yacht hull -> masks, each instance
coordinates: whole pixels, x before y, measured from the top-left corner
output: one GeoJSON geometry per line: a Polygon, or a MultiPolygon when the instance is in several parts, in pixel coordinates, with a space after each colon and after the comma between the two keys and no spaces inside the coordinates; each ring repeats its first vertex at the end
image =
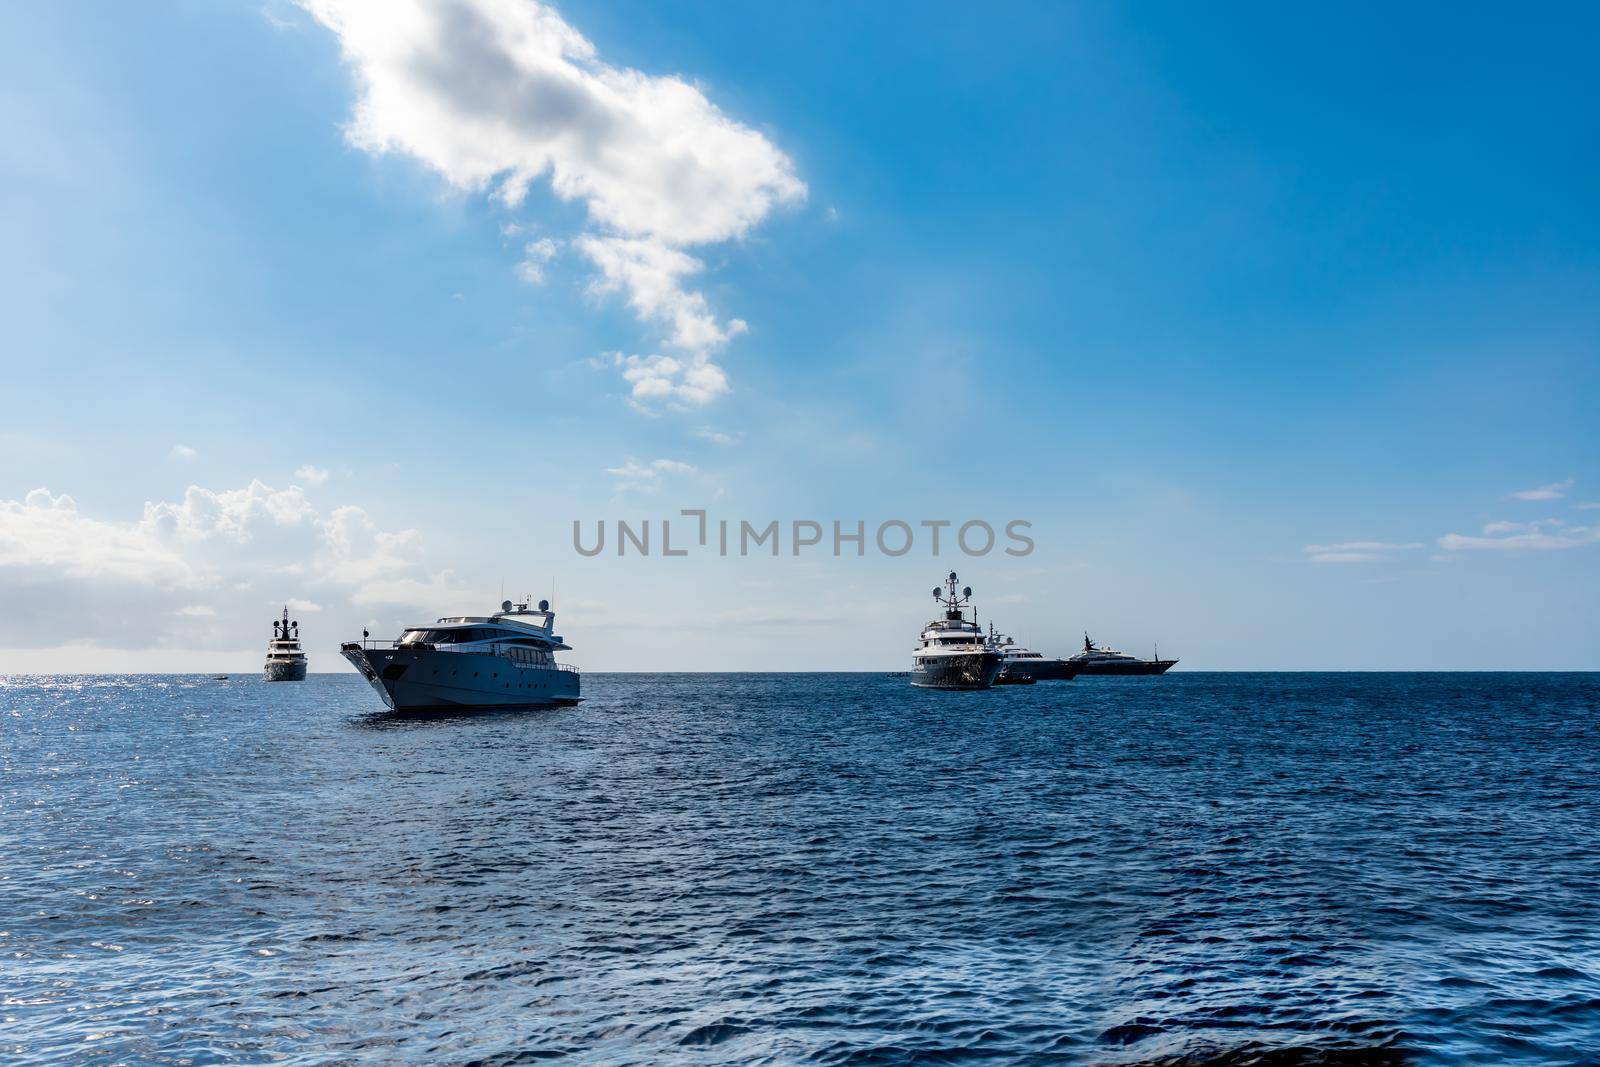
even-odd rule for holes
{"type": "Polygon", "coordinates": [[[1005,665],[1002,675],[1014,677],[1026,677],[1034,681],[1072,680],[1080,673],[1079,665],[1068,660],[1056,659],[1032,659],[1028,660],[1013,660],[1005,665]]]}
{"type": "Polygon", "coordinates": [[[996,652],[976,652],[944,656],[915,664],[911,674],[911,684],[916,687],[953,690],[966,690],[987,689],[993,685],[1002,665],[1002,657],[996,652]]]}
{"type": "Polygon", "coordinates": [[[579,702],[579,674],[574,670],[519,665],[501,656],[431,650],[365,649],[357,645],[345,645],[340,651],[364,677],[389,709],[397,711],[448,711],[573,705],[579,702]]]}
{"type": "Polygon", "coordinates": [[[285,681],[304,681],[307,673],[307,664],[303,661],[299,662],[271,662],[266,664],[264,668],[264,677],[266,681],[276,682],[285,681]]]}
{"type": "Polygon", "coordinates": [[[1163,674],[1175,664],[1178,660],[1159,660],[1145,661],[1141,660],[1121,663],[1082,664],[1079,671],[1082,675],[1115,676],[1149,676],[1163,674]]]}

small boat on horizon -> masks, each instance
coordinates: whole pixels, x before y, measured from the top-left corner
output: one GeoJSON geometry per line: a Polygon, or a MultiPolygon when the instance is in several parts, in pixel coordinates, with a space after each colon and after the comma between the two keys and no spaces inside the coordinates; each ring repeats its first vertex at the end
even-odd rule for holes
{"type": "Polygon", "coordinates": [[[407,629],[396,642],[374,642],[364,630],[362,641],[343,643],[341,653],[358,669],[391,711],[451,711],[571,705],[580,701],[579,669],[555,660],[554,653],[572,649],[554,631],[555,614],[546,600],[534,607],[505,600],[499,611],[485,617],[461,616],[440,618],[434,625],[407,629]]]}

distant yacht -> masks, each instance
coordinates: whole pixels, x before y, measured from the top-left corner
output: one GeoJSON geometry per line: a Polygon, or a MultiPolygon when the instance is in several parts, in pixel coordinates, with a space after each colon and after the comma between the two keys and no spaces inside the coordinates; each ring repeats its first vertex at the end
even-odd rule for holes
{"type": "Polygon", "coordinates": [[[372,642],[363,631],[363,641],[342,644],[341,653],[360,671],[390,709],[401,711],[428,710],[460,710],[577,704],[580,698],[578,668],[555,661],[554,653],[571,649],[554,631],[555,616],[547,601],[540,601],[536,609],[506,601],[500,611],[486,617],[444,617],[433,625],[406,630],[397,642],[372,642]]]}
{"type": "Polygon", "coordinates": [[[266,681],[304,681],[307,671],[307,658],[300,644],[297,621],[291,623],[285,606],[281,622],[274,620],[273,627],[274,636],[269,645],[264,671],[266,681]]]}
{"type": "Polygon", "coordinates": [[[959,589],[957,575],[951,571],[942,588],[935,588],[932,595],[944,610],[942,618],[931,621],[925,625],[914,653],[911,680],[913,686],[944,689],[985,689],[992,686],[1002,665],[1002,657],[997,648],[986,640],[975,619],[968,621],[963,610],[970,605],[972,592],[970,587],[959,589]]]}
{"type": "Polygon", "coordinates": [[[1081,675],[1161,675],[1179,661],[1175,659],[1165,660],[1157,658],[1145,660],[1114,649],[1095,645],[1086,633],[1083,650],[1073,655],[1067,662],[1077,664],[1081,675]]]}
{"type": "Polygon", "coordinates": [[[1080,671],[1079,665],[1069,660],[1047,657],[1041,653],[1025,648],[1008,636],[997,634],[992,622],[989,627],[989,640],[1002,655],[1002,667],[995,684],[1016,684],[1021,678],[1030,682],[1056,680],[1069,680],[1076,677],[1080,671]]]}

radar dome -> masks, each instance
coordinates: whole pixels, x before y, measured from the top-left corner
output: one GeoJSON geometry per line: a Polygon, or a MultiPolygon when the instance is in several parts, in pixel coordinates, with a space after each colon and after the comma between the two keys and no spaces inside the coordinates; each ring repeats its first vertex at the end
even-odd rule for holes
{"type": "Polygon", "coordinates": [[[549,611],[549,604],[548,600],[541,600],[538,605],[539,611],[549,611]]]}
{"type": "Polygon", "coordinates": [[[963,588],[963,596],[968,597],[972,597],[972,591],[970,586],[963,588]]]}
{"type": "Polygon", "coordinates": [[[513,606],[511,601],[507,600],[502,602],[501,609],[504,612],[510,612],[513,606]]]}

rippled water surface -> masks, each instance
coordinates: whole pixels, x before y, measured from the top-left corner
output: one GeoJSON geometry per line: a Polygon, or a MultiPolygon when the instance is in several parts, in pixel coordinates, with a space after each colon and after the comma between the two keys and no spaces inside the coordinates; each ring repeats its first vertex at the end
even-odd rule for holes
{"type": "Polygon", "coordinates": [[[1592,675],[1180,675],[1154,679],[1087,679],[975,694],[927,693],[876,675],[589,675],[580,708],[421,720],[374,716],[375,697],[353,676],[315,676],[303,685],[176,678],[0,678],[0,1060],[31,1062],[511,1062],[558,1054],[600,1063],[898,1062],[979,1060],[1087,1064],[1600,1063],[1600,677],[1592,675]]]}

